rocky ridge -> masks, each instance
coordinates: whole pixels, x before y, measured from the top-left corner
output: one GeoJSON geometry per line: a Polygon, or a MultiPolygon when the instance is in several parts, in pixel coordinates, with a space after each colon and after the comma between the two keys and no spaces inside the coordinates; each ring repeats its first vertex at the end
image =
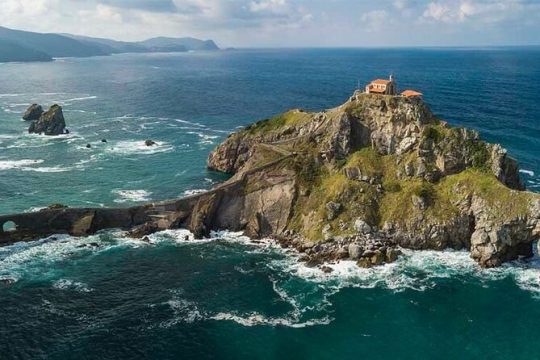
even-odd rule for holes
{"type": "MultiPolygon", "coordinates": [[[[272,236],[301,250],[318,249],[317,253],[306,252],[308,259],[358,258],[348,250],[363,243],[358,237],[367,229],[374,241],[386,249],[398,246],[415,249],[468,249],[475,260],[485,267],[499,266],[502,262],[532,255],[532,244],[540,234],[540,196],[525,191],[519,176],[518,165],[500,145],[483,142],[476,131],[452,127],[435,116],[420,98],[355,93],[345,104],[331,110],[315,113],[293,110],[268,120],[261,121],[229,136],[209,157],[208,166],[212,169],[233,174],[231,182],[242,181],[242,195],[205,201],[205,209],[191,225],[197,229],[227,228],[245,231],[251,237],[272,236]]],[[[372,259],[371,249],[367,258],[372,259]]]]}

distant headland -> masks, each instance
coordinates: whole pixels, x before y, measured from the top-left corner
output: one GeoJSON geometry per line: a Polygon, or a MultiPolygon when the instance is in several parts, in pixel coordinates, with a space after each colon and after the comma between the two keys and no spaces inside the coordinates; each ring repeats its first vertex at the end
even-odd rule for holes
{"type": "Polygon", "coordinates": [[[204,40],[188,37],[179,38],[159,37],[137,42],[127,42],[67,34],[39,33],[16,30],[0,27],[0,62],[18,62],[51,61],[55,58],[68,57],[81,57],[104,56],[122,53],[182,52],[193,51],[211,51],[220,50],[213,40],[204,40]]]}

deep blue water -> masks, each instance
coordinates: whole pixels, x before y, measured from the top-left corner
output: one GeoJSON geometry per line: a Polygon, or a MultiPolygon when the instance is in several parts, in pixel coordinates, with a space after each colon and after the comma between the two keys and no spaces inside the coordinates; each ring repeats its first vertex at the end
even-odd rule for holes
{"type": "MultiPolygon", "coordinates": [[[[0,248],[0,279],[15,281],[11,286],[0,285],[0,359],[296,359],[365,358],[532,359],[540,357],[536,342],[540,334],[540,262],[535,258],[530,263],[512,264],[496,270],[481,270],[462,252],[409,252],[395,264],[363,271],[347,263],[338,264],[332,276],[299,265],[295,257],[269,245],[250,245],[239,234],[217,233],[211,242],[184,242],[182,230],[153,235],[153,245],[123,238],[120,233],[110,232],[86,238],[63,237],[0,248]]],[[[500,49],[415,49],[249,50],[209,53],[123,55],[82,59],[62,59],[52,63],[0,64],[0,213],[31,211],[57,202],[73,206],[127,206],[146,201],[173,198],[212,186],[226,177],[205,170],[206,156],[228,133],[242,126],[293,107],[318,110],[344,103],[358,84],[393,73],[401,87],[421,90],[434,112],[451,123],[477,129],[486,140],[502,143],[520,163],[527,186],[534,191],[540,190],[540,109],[540,48],[504,48],[500,49]],[[62,104],[71,135],[55,139],[27,134],[19,115],[32,102],[62,104]],[[159,147],[145,148],[144,139],[157,140],[159,147]]]]}

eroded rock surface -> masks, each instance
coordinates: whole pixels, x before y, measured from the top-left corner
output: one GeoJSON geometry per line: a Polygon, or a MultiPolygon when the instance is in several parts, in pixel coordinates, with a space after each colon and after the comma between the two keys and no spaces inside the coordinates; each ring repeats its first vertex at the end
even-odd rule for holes
{"type": "Polygon", "coordinates": [[[61,106],[55,104],[50,107],[48,111],[41,114],[38,120],[32,122],[28,130],[29,133],[33,133],[42,134],[50,136],[60,135],[66,133],[66,125],[61,106]]]}
{"type": "Polygon", "coordinates": [[[44,111],[41,105],[37,104],[32,104],[25,112],[22,117],[24,121],[31,121],[38,120],[43,113],[44,111]]]}

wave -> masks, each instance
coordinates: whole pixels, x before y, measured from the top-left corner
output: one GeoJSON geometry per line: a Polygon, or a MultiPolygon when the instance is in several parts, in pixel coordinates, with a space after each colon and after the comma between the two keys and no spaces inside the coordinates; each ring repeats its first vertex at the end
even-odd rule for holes
{"type": "Polygon", "coordinates": [[[537,255],[532,260],[524,261],[517,261],[505,264],[499,268],[483,269],[472,259],[467,251],[455,251],[451,250],[439,251],[417,251],[402,249],[403,255],[395,263],[387,264],[369,269],[360,268],[352,261],[342,261],[326,265],[334,271],[326,273],[319,268],[311,268],[302,263],[288,259],[278,261],[274,265],[309,281],[317,282],[335,290],[347,287],[368,288],[380,287],[397,292],[408,290],[423,291],[435,287],[440,280],[455,277],[476,279],[482,281],[496,281],[506,278],[512,278],[519,287],[523,290],[531,292],[533,296],[540,297],[540,260],[537,255]]]}
{"type": "Polygon", "coordinates": [[[192,196],[195,195],[203,193],[209,190],[203,189],[188,189],[190,190],[186,190],[182,193],[182,197],[192,196]]]}
{"type": "Polygon", "coordinates": [[[68,102],[81,101],[97,99],[97,96],[84,96],[80,97],[77,97],[63,100],[64,102],[68,102]]]}
{"type": "Polygon", "coordinates": [[[146,146],[144,139],[139,141],[119,141],[111,147],[108,147],[106,151],[113,154],[126,155],[150,155],[152,154],[169,152],[174,150],[174,146],[171,145],[165,142],[156,142],[156,144],[152,146],[146,146]]]}
{"type": "Polygon", "coordinates": [[[519,172],[522,173],[523,173],[532,177],[536,175],[535,174],[534,171],[522,169],[520,169],[519,172]]]}
{"type": "Polygon", "coordinates": [[[93,290],[92,288],[88,287],[88,285],[84,283],[71,280],[67,279],[59,279],[53,283],[53,288],[60,290],[73,290],[78,292],[85,293],[92,292],[93,290]]]}
{"type": "Polygon", "coordinates": [[[134,202],[143,202],[150,201],[150,197],[152,193],[144,190],[114,190],[111,192],[121,197],[116,199],[113,201],[117,203],[134,202]]]}
{"type": "Polygon", "coordinates": [[[44,162],[45,161],[40,159],[38,160],[27,159],[23,159],[21,160],[0,160],[0,170],[22,169],[34,169],[29,166],[34,166],[40,164],[44,162]]]}
{"type": "Polygon", "coordinates": [[[277,326],[279,325],[294,328],[301,328],[318,325],[326,325],[331,323],[332,319],[329,317],[325,317],[318,319],[309,320],[298,322],[293,319],[284,317],[267,317],[255,312],[247,315],[240,315],[233,313],[219,313],[208,318],[214,320],[220,320],[233,321],[243,326],[249,327],[262,325],[277,326]]]}
{"type": "Polygon", "coordinates": [[[72,167],[54,166],[45,167],[35,166],[43,163],[45,161],[40,159],[36,160],[26,159],[20,160],[0,160],[0,170],[16,170],[36,172],[43,173],[55,173],[66,172],[72,170],[72,167]]]}
{"type": "Polygon", "coordinates": [[[172,311],[173,315],[171,319],[162,322],[158,325],[162,328],[169,328],[180,323],[192,323],[204,319],[204,316],[195,303],[179,297],[180,292],[173,291],[173,297],[165,303],[172,311]]]}

